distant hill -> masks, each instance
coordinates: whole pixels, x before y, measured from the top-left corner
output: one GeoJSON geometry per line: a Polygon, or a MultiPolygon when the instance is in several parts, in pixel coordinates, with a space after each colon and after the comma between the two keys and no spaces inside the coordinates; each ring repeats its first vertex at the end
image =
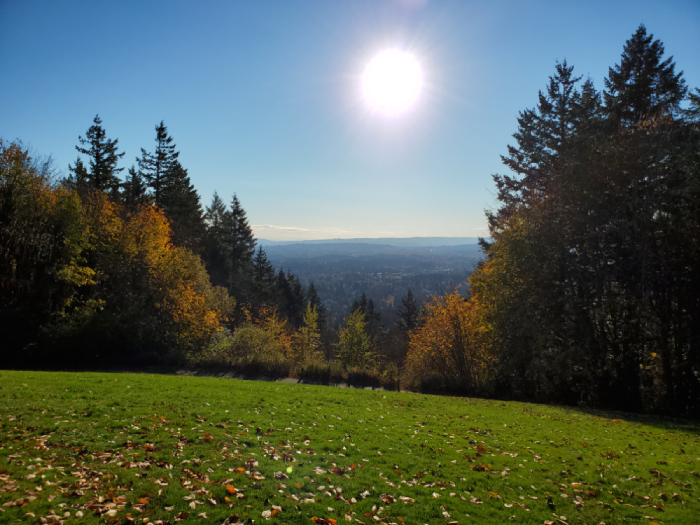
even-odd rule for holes
{"type": "Polygon", "coordinates": [[[343,239],[306,240],[298,241],[275,241],[263,239],[257,239],[258,246],[265,248],[269,246],[282,246],[296,244],[372,244],[387,245],[399,247],[425,247],[448,246],[474,245],[478,243],[478,237],[422,237],[392,238],[388,237],[386,238],[365,238],[343,239]]]}

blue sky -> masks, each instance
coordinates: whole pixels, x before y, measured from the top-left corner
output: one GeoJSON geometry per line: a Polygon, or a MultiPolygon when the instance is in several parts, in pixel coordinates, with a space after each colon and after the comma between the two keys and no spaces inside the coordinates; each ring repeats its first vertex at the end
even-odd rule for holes
{"type": "Polygon", "coordinates": [[[51,154],[63,170],[76,159],[75,146],[98,112],[109,137],[118,139],[125,156],[120,166],[129,168],[142,147],[152,151],[156,124],[164,120],[205,206],[216,189],[227,202],[236,191],[260,239],[311,239],[349,237],[474,236],[485,234],[484,209],[495,205],[491,174],[505,171],[499,160],[515,130],[518,111],[534,106],[557,60],[566,60],[601,89],[608,67],[618,62],[624,44],[641,22],[664,43],[690,87],[700,87],[700,1],[609,1],[330,0],[230,1],[215,2],[141,1],[136,2],[0,0],[0,137],[6,140],[20,139],[38,154],[51,154]],[[370,112],[361,98],[360,75],[374,54],[394,46],[411,51],[422,65],[425,84],[417,105],[401,117],[388,120],[370,112]]]}

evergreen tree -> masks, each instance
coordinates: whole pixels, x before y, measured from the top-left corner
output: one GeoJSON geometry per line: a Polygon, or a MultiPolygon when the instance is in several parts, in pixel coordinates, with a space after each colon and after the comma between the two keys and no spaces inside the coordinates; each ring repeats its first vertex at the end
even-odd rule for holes
{"type": "Polygon", "coordinates": [[[326,324],[326,310],[319,296],[316,287],[312,281],[309,285],[307,292],[307,299],[309,304],[314,308],[315,308],[318,314],[318,321],[319,329],[323,332],[325,328],[326,324]]]}
{"type": "Polygon", "coordinates": [[[78,191],[87,187],[89,174],[81,158],[79,156],[75,162],[74,166],[69,165],[70,176],[63,181],[66,186],[73,190],[78,191]]]}
{"type": "Polygon", "coordinates": [[[303,287],[298,277],[290,271],[286,273],[281,269],[278,275],[278,289],[280,305],[280,310],[286,317],[291,325],[295,327],[300,327],[303,322],[303,317],[306,303],[307,303],[303,287]]]}
{"type": "Polygon", "coordinates": [[[165,178],[165,184],[162,190],[161,206],[165,214],[172,221],[173,241],[176,246],[184,246],[199,254],[202,250],[202,242],[205,232],[204,219],[199,196],[191,182],[186,169],[183,168],[178,160],[174,160],[169,168],[165,178]]]}
{"type": "Polygon", "coordinates": [[[234,194],[229,212],[226,216],[225,226],[226,230],[226,240],[228,248],[228,265],[229,271],[228,288],[232,296],[242,305],[250,302],[254,278],[253,257],[255,253],[255,240],[245,212],[235,194],[234,194]]]}
{"type": "Polygon", "coordinates": [[[685,112],[686,118],[690,121],[698,122],[700,119],[700,88],[696,88],[693,92],[689,93],[688,99],[689,97],[690,106],[685,112]]]}
{"type": "Polygon", "coordinates": [[[406,296],[402,300],[402,305],[398,308],[397,315],[397,325],[403,332],[409,332],[418,327],[420,322],[419,311],[412,292],[410,288],[409,288],[406,296]]]}
{"type": "Polygon", "coordinates": [[[687,88],[681,72],[675,74],[675,64],[672,56],[662,61],[665,46],[658,40],[654,40],[652,34],[647,35],[645,25],[640,25],[635,34],[626,41],[620,63],[610,68],[605,83],[604,99],[607,112],[626,126],[645,119],[669,114],[674,115],[678,114],[680,104],[686,96],[687,88]]]}
{"type": "Polygon", "coordinates": [[[227,226],[229,222],[229,213],[223,200],[219,197],[217,192],[214,192],[211,205],[207,207],[204,216],[207,229],[205,238],[204,257],[205,263],[213,284],[226,287],[228,286],[229,271],[229,259],[230,247],[227,241],[227,226]]]}
{"type": "Polygon", "coordinates": [[[502,208],[488,217],[492,242],[484,244],[487,260],[470,278],[473,300],[489,314],[485,324],[498,350],[498,387],[502,395],[568,403],[614,406],[626,410],[672,410],[682,414],[700,410],[700,353],[694,351],[700,340],[700,268],[696,234],[700,220],[698,173],[698,130],[691,113],[677,110],[687,88],[671,59],[663,60],[663,45],[646,34],[643,26],[627,41],[620,65],[611,68],[606,84],[604,109],[590,81],[583,84],[577,101],[565,113],[573,124],[564,142],[539,133],[539,118],[550,110],[541,102],[531,121],[519,121],[518,148],[511,148],[504,162],[519,176],[497,180],[502,208]]]}
{"type": "Polygon", "coordinates": [[[175,151],[175,144],[172,144],[173,140],[167,133],[167,128],[162,120],[156,127],[156,147],[154,153],[150,153],[141,147],[141,157],[136,159],[138,164],[141,176],[147,181],[149,187],[153,189],[154,204],[159,207],[162,207],[162,196],[163,191],[167,185],[167,177],[172,166],[179,156],[179,152],[175,151]]]}
{"type": "Polygon", "coordinates": [[[261,245],[256,253],[253,260],[254,272],[254,299],[257,308],[267,305],[272,305],[277,303],[277,276],[274,268],[268,258],[264,250],[261,245]]]}
{"type": "Polygon", "coordinates": [[[593,87],[592,81],[588,80],[584,83],[581,91],[576,89],[576,84],[582,79],[573,75],[573,67],[564,62],[555,64],[555,75],[550,77],[546,93],[539,92],[539,101],[536,109],[528,109],[520,113],[518,120],[518,130],[513,136],[516,140],[518,146],[508,146],[508,156],[502,156],[502,161],[515,175],[493,175],[498,191],[497,197],[503,204],[498,214],[487,214],[491,226],[496,228],[499,220],[511,214],[521,205],[529,206],[536,203],[552,191],[553,178],[551,168],[556,159],[568,146],[579,128],[588,124],[600,106],[599,96],[593,87]]]}
{"type": "Polygon", "coordinates": [[[96,115],[91,126],[86,133],[85,138],[79,136],[80,146],[75,146],[78,152],[89,157],[89,171],[85,171],[81,163],[70,170],[75,174],[75,181],[83,180],[91,187],[100,191],[110,192],[115,196],[119,186],[118,174],[124,168],[117,168],[117,163],[124,153],[117,153],[118,139],[111,140],[106,137],[106,133],[102,125],[102,120],[96,115]],[[79,174],[77,170],[83,170],[79,174]]]}
{"type": "Polygon", "coordinates": [[[351,311],[359,310],[363,315],[365,320],[367,331],[373,342],[375,341],[378,335],[382,332],[381,317],[380,311],[376,309],[373,301],[370,297],[369,300],[364,292],[363,292],[359,300],[354,301],[351,307],[351,311]]]}
{"type": "Polygon", "coordinates": [[[147,188],[143,179],[133,165],[129,170],[126,180],[122,185],[122,199],[127,210],[132,213],[136,211],[139,206],[147,203],[148,201],[147,188]]]}

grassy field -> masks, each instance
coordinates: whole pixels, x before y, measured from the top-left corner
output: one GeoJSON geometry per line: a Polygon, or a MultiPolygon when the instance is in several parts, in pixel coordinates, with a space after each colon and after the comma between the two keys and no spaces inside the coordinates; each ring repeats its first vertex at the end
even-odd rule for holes
{"type": "Polygon", "coordinates": [[[137,374],[0,372],[0,523],[172,523],[254,523],[352,524],[545,523],[700,523],[700,426],[689,422],[597,413],[531,404],[267,382],[137,374]]]}

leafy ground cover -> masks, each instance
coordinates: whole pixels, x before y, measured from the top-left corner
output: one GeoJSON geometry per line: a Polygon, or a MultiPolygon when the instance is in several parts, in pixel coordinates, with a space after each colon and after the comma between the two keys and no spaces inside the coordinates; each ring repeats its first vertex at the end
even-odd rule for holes
{"type": "Polygon", "coordinates": [[[700,425],[682,421],[595,413],[531,404],[282,383],[139,374],[0,372],[0,523],[213,523],[328,524],[569,523],[695,523],[700,515],[700,425]]]}

